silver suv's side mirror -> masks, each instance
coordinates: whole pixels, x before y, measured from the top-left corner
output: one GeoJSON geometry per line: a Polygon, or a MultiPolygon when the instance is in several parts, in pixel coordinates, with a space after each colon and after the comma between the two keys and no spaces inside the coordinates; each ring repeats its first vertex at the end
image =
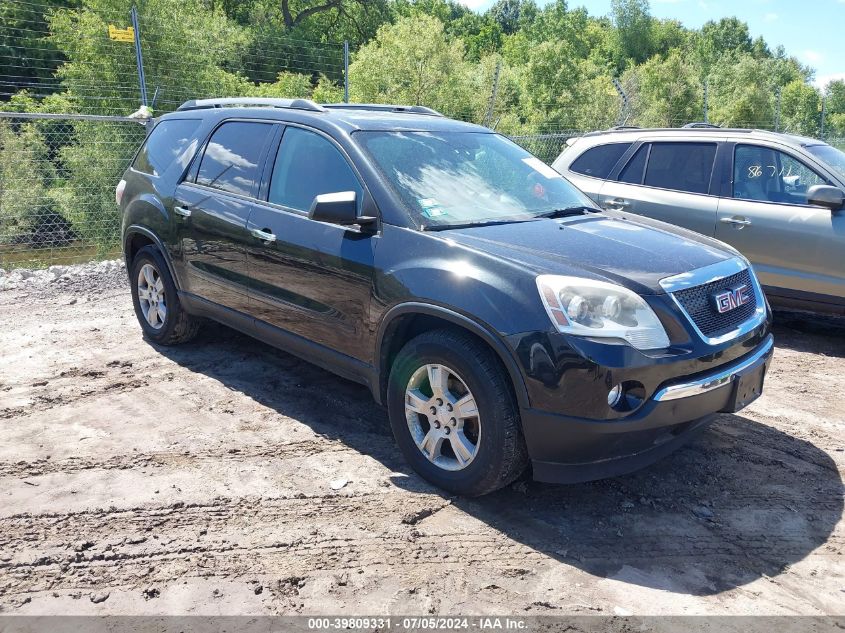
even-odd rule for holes
{"type": "Polygon", "coordinates": [[[834,211],[842,210],[845,205],[845,192],[836,187],[824,185],[816,185],[809,188],[807,192],[807,196],[808,204],[826,207],[834,211]]]}

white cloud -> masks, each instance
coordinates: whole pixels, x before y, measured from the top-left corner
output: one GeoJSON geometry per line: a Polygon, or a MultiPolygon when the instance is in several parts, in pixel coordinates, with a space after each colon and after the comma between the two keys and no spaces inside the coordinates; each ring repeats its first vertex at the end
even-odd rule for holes
{"type": "MultiPolygon", "coordinates": [[[[818,76],[813,82],[815,86],[821,89],[825,88],[830,81],[841,80],[845,80],[845,72],[841,72],[839,73],[835,73],[818,76]]],[[[845,3],[845,0],[840,0],[840,2],[845,3]]]]}
{"type": "Polygon", "coordinates": [[[801,54],[802,59],[810,63],[818,63],[823,60],[824,56],[820,52],[813,50],[804,50],[801,54]]]}
{"type": "Polygon", "coordinates": [[[488,2],[488,0],[460,0],[460,2],[469,8],[473,10],[478,10],[485,6],[488,2]]]}
{"type": "Polygon", "coordinates": [[[771,12],[765,14],[764,18],[766,22],[773,22],[779,19],[779,15],[777,13],[771,12]]]}

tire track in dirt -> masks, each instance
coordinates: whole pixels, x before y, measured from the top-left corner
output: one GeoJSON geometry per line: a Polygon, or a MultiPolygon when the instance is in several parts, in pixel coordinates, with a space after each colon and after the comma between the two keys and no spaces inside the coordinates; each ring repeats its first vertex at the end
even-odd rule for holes
{"type": "Polygon", "coordinates": [[[115,455],[105,458],[92,456],[80,457],[75,456],[57,460],[43,458],[34,461],[0,462],[0,477],[33,477],[56,473],[76,473],[88,470],[128,470],[140,468],[186,466],[203,461],[214,461],[218,463],[256,459],[279,459],[308,457],[324,453],[344,453],[359,454],[355,450],[339,442],[304,440],[305,441],[253,446],[241,446],[234,448],[204,449],[178,452],[164,451],[115,455]]]}

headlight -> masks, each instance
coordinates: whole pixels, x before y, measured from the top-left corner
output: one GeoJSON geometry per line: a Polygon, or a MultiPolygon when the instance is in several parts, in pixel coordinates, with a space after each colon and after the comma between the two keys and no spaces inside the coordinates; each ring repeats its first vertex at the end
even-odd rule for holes
{"type": "Polygon", "coordinates": [[[641,350],[661,349],[670,346],[670,341],[663,326],[649,305],[637,294],[619,285],[575,277],[548,275],[541,275],[536,279],[541,298],[553,323],[560,332],[589,337],[624,340],[634,347],[641,350]]]}

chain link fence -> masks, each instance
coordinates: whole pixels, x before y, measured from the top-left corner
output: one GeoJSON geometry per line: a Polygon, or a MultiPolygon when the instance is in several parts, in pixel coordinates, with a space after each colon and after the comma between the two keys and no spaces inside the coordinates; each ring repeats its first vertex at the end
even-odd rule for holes
{"type": "Polygon", "coordinates": [[[116,255],[118,251],[120,222],[115,203],[114,190],[119,179],[145,135],[145,127],[136,120],[103,116],[0,113],[0,266],[5,268],[38,267],[58,263],[82,262],[116,255]]]}

